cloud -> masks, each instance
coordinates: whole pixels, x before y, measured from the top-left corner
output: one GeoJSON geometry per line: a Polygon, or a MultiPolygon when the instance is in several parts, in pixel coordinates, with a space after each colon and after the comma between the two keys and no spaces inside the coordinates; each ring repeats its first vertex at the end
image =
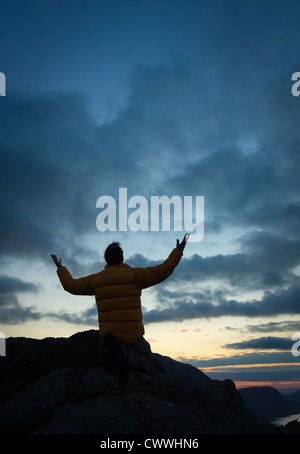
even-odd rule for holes
{"type": "Polygon", "coordinates": [[[80,213],[86,212],[86,206],[77,204],[80,197],[80,182],[73,184],[79,172],[78,167],[82,166],[82,173],[85,169],[81,153],[87,126],[86,112],[80,101],[70,95],[55,94],[49,95],[26,95],[19,93],[9,95],[5,108],[1,109],[1,122],[5,127],[0,134],[1,154],[1,180],[6,189],[1,198],[4,221],[1,225],[0,237],[2,254],[11,256],[40,258],[46,256],[57,244],[61,236],[65,237],[64,232],[67,223],[69,234],[80,230],[80,213]],[[81,133],[75,126],[81,124],[81,133]],[[75,211],[76,204],[79,212],[75,211]]]}
{"type": "MultiPolygon", "coordinates": [[[[299,155],[294,152],[292,157],[291,148],[299,148],[293,141],[298,143],[299,139],[292,130],[286,137],[280,137],[281,148],[269,150],[269,143],[261,143],[258,150],[249,154],[242,147],[238,148],[234,143],[235,139],[232,136],[232,145],[223,150],[211,151],[202,157],[201,151],[191,164],[187,164],[181,175],[173,178],[170,183],[174,189],[182,193],[200,194],[205,196],[206,223],[209,227],[221,230],[225,227],[234,227],[247,228],[248,230],[263,229],[285,237],[296,236],[299,225],[299,182],[297,172],[299,155]]],[[[263,142],[272,140],[266,137],[263,142]]]]}
{"type": "MultiPolygon", "coordinates": [[[[289,60],[281,63],[279,76],[274,67],[266,46],[258,52],[254,42],[261,43],[259,35],[252,41],[252,32],[248,28],[243,35],[243,42],[247,43],[247,54],[232,33],[230,40],[233,47],[224,52],[226,43],[210,32],[214,49],[220,51],[220,59],[210,57],[215,54],[201,46],[201,65],[197,59],[175,59],[164,64],[137,67],[130,80],[131,90],[125,103],[112,118],[97,122],[86,99],[77,93],[10,93],[1,108],[0,155],[1,183],[6,190],[1,192],[2,221],[0,227],[0,245],[3,256],[27,258],[50,261],[50,253],[57,253],[73,272],[84,273],[99,261],[99,254],[88,241],[89,234],[96,234],[96,200],[100,195],[109,194],[116,197],[119,186],[128,187],[130,194],[205,195],[205,239],[218,234],[222,244],[224,228],[239,230],[235,240],[235,251],[202,257],[198,254],[183,259],[171,280],[155,289],[158,302],[166,302],[158,308],[144,311],[144,322],[235,316],[247,317],[298,314],[299,280],[295,270],[300,263],[299,220],[299,150],[298,105],[290,94],[289,60]],[[246,292],[263,291],[263,297],[250,300],[246,292]],[[243,57],[241,65],[232,65],[238,54],[243,57]],[[245,301],[240,301],[238,295],[243,294],[245,301]]],[[[28,316],[58,317],[71,323],[95,321],[95,313],[67,314],[40,314],[32,308],[28,308],[28,316]]],[[[149,266],[159,262],[145,258],[143,249],[137,241],[138,255],[133,252],[128,262],[134,266],[149,266]]],[[[12,292],[3,307],[21,310],[20,304],[12,292]]],[[[210,19],[219,26],[222,22],[219,17],[210,19]]],[[[265,29],[260,29],[264,36],[269,36],[265,29]]]]}
{"type": "Polygon", "coordinates": [[[93,326],[98,327],[98,318],[97,309],[95,303],[94,305],[79,313],[69,313],[62,311],[56,313],[52,312],[44,313],[43,316],[54,320],[63,321],[67,323],[73,324],[93,326]]]}
{"type": "Polygon", "coordinates": [[[197,333],[203,331],[200,329],[171,329],[173,330],[169,330],[173,333],[187,334],[192,333],[197,333]]]}
{"type": "Polygon", "coordinates": [[[294,286],[287,289],[281,289],[276,292],[266,291],[260,300],[255,299],[246,301],[239,301],[232,299],[227,299],[223,296],[221,291],[213,292],[208,290],[200,292],[190,293],[189,299],[182,300],[180,295],[176,292],[173,293],[173,301],[168,303],[168,307],[164,309],[152,309],[148,311],[144,311],[144,322],[149,323],[167,321],[180,321],[188,319],[203,318],[212,318],[225,316],[242,317],[259,317],[274,316],[286,314],[291,314],[295,315],[300,313],[299,303],[300,293],[300,286],[294,286]]]}
{"type": "Polygon", "coordinates": [[[0,304],[0,313],[1,323],[6,324],[20,324],[30,320],[36,321],[41,319],[42,315],[36,306],[32,306],[26,307],[21,303],[15,295],[8,295],[4,297],[1,297],[0,304]]]}
{"type": "MultiPolygon", "coordinates": [[[[225,58],[220,75],[216,70],[220,64],[210,61],[210,66],[193,65],[189,60],[174,60],[164,64],[136,67],[131,80],[131,89],[126,104],[116,112],[114,118],[98,123],[90,110],[87,100],[77,93],[41,93],[31,94],[11,93],[0,113],[2,128],[0,135],[2,183],[6,189],[2,196],[3,216],[0,233],[2,251],[5,255],[44,257],[57,246],[67,257],[84,236],[96,232],[95,221],[97,213],[95,204],[98,197],[106,193],[116,196],[119,187],[127,187],[132,194],[159,194],[205,195],[206,233],[220,231],[227,225],[247,229],[267,229],[286,238],[286,233],[295,235],[299,224],[299,186],[297,170],[299,162],[298,144],[299,136],[293,120],[296,107],[288,100],[277,106],[282,116],[276,113],[276,126],[284,118],[284,131],[278,128],[276,145],[265,123],[272,124],[275,115],[270,110],[268,118],[264,106],[270,106],[274,101],[264,79],[260,85],[249,79],[247,96],[237,87],[237,79],[248,74],[249,67],[235,67],[235,74],[225,58]],[[241,116],[241,97],[246,104],[241,116]],[[266,102],[256,103],[261,97],[266,102]],[[228,95],[224,103],[224,91],[228,95]]],[[[79,252],[81,257],[90,255],[95,259],[91,247],[85,254],[84,247],[79,252]]],[[[278,281],[278,274],[266,275],[267,280],[278,281]]]]}
{"type": "Polygon", "coordinates": [[[33,282],[25,282],[18,278],[10,276],[4,275],[0,275],[0,295],[11,294],[9,293],[20,292],[36,292],[38,291],[38,287],[37,285],[32,283],[33,282]]]}
{"type": "Polygon", "coordinates": [[[268,232],[261,232],[250,232],[246,235],[240,235],[239,242],[243,252],[231,254],[219,254],[214,256],[202,257],[196,254],[187,259],[183,259],[180,265],[180,277],[184,280],[189,280],[201,282],[208,280],[221,280],[226,281],[233,286],[239,286],[245,290],[251,288],[261,289],[281,286],[289,284],[295,279],[294,269],[300,264],[300,241],[281,237],[268,232]]]}
{"type": "Polygon", "coordinates": [[[156,299],[159,303],[158,307],[144,312],[144,320],[148,323],[156,321],[181,320],[192,318],[210,318],[226,316],[264,317],[288,314],[299,314],[299,307],[296,300],[300,297],[299,277],[295,271],[300,262],[300,243],[296,240],[281,237],[268,232],[253,232],[241,237],[240,242],[244,252],[232,254],[205,257],[195,254],[189,258],[183,258],[171,279],[162,285],[155,288],[156,299]],[[263,292],[262,297],[251,300],[243,297],[254,290],[263,292]],[[243,296],[242,300],[231,297],[235,293],[243,296]]]}
{"type": "Polygon", "coordinates": [[[36,321],[44,319],[52,319],[66,322],[71,324],[92,325],[98,326],[97,310],[95,304],[79,313],[69,313],[62,311],[56,312],[46,311],[42,311],[36,306],[25,306],[19,299],[19,293],[35,293],[39,292],[39,286],[30,282],[25,282],[18,278],[4,275],[0,275],[0,317],[1,323],[5,325],[12,324],[21,324],[29,320],[36,321]]]}
{"type": "MultiPolygon", "coordinates": [[[[213,291],[208,289],[196,292],[179,293],[164,287],[156,290],[156,298],[160,301],[159,308],[149,309],[143,306],[143,320],[145,324],[169,321],[181,321],[191,319],[211,319],[225,316],[238,317],[269,317],[288,314],[296,315],[300,313],[299,305],[300,287],[296,286],[286,289],[280,289],[274,292],[266,291],[260,300],[255,299],[246,301],[240,301],[226,298],[220,290],[213,291]]],[[[6,323],[13,319],[15,323],[29,319],[51,318],[73,324],[97,325],[97,312],[95,304],[81,313],[69,313],[62,311],[56,313],[48,312],[39,312],[33,307],[26,308],[21,305],[15,295],[9,292],[3,292],[1,302],[3,317],[2,322],[6,323]]],[[[279,322],[254,326],[246,325],[245,329],[253,332],[258,331],[266,332],[275,330],[298,329],[296,322],[279,322]]],[[[33,285],[28,283],[30,289],[35,290],[33,285]]],[[[276,338],[260,338],[273,340],[276,338]]],[[[253,340],[253,349],[255,344],[253,340]]]]}
{"type": "MultiPolygon", "coordinates": [[[[299,328],[299,321],[282,321],[278,322],[275,322],[263,323],[252,325],[245,325],[244,329],[248,331],[249,332],[261,332],[265,333],[272,332],[291,332],[291,333],[295,332],[300,329],[299,328]]],[[[237,328],[231,327],[226,327],[225,329],[231,330],[235,330],[237,328]]]]}
{"type": "Polygon", "coordinates": [[[266,382],[267,385],[276,387],[277,383],[283,387],[284,383],[286,383],[286,387],[290,387],[292,383],[295,388],[299,388],[300,380],[300,371],[298,365],[294,365],[282,364],[284,365],[279,365],[255,367],[251,366],[247,367],[244,366],[240,368],[236,367],[227,367],[223,369],[212,369],[208,371],[205,371],[210,378],[220,380],[230,379],[236,382],[246,382],[248,387],[250,382],[254,382],[253,385],[257,386],[259,382],[266,382]]]}
{"type": "MultiPolygon", "coordinates": [[[[295,358],[290,351],[271,351],[243,352],[232,355],[228,352],[222,356],[216,356],[212,358],[194,357],[187,357],[189,358],[180,357],[177,359],[188,362],[196,367],[203,368],[226,368],[230,366],[235,367],[239,366],[243,367],[248,365],[250,370],[255,365],[260,365],[268,367],[276,365],[285,369],[289,363],[296,363],[295,358]]],[[[298,363],[292,368],[299,368],[298,363]]]]}
{"type": "Polygon", "coordinates": [[[42,316],[35,306],[25,307],[19,300],[17,294],[22,292],[35,293],[38,291],[38,286],[32,283],[22,281],[21,279],[4,275],[0,275],[0,319],[2,324],[14,324],[23,323],[29,320],[40,320],[42,316]]]}
{"type": "Polygon", "coordinates": [[[115,194],[117,185],[124,186],[138,174],[138,163],[134,156],[134,148],[127,153],[128,140],[121,141],[122,129],[121,119],[116,127],[113,122],[104,127],[96,122],[82,96],[74,93],[48,93],[26,94],[17,92],[10,94],[0,112],[0,118],[2,126],[0,134],[0,155],[1,183],[5,189],[1,193],[1,201],[3,221],[0,227],[0,244],[3,256],[22,257],[48,260],[49,253],[58,248],[67,257],[72,257],[75,249],[80,258],[88,256],[95,260],[97,255],[83,243],[82,237],[96,232],[96,201],[100,194],[110,193],[115,194]]]}
{"type": "Polygon", "coordinates": [[[280,337],[268,336],[266,337],[262,337],[239,342],[235,343],[227,344],[224,347],[228,349],[249,349],[268,350],[272,349],[277,350],[287,350],[291,351],[292,346],[294,342],[293,340],[280,337]]]}
{"type": "MultiPolygon", "coordinates": [[[[13,91],[1,107],[0,158],[1,182],[5,190],[1,192],[1,201],[3,221],[0,227],[0,244],[3,256],[20,257],[31,257],[44,260],[53,250],[58,249],[68,258],[74,256],[71,251],[75,249],[80,258],[96,258],[92,250],[85,245],[79,249],[78,244],[83,244],[82,238],[96,233],[95,223],[98,212],[95,205],[99,196],[107,194],[117,197],[119,187],[127,187],[132,195],[141,193],[147,196],[150,190],[155,191],[171,168],[176,174],[176,165],[184,160],[180,152],[184,144],[178,145],[184,135],[183,129],[177,129],[183,115],[178,109],[178,117],[174,113],[166,118],[161,109],[168,107],[158,96],[154,97],[153,89],[168,97],[170,103],[177,87],[183,86],[191,77],[186,70],[163,66],[156,69],[140,69],[135,72],[138,76],[127,105],[117,113],[114,118],[102,123],[97,122],[90,110],[86,99],[77,93],[65,93],[61,92],[26,94],[13,91]],[[173,85],[169,94],[165,91],[173,77],[173,85]],[[159,169],[153,164],[160,162],[159,169]]],[[[192,100],[192,90],[186,88],[189,92],[179,96],[192,100]]]]}

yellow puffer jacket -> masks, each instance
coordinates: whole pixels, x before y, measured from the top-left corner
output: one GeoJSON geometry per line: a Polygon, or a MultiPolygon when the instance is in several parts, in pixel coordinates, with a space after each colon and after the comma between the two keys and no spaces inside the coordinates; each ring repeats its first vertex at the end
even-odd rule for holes
{"type": "Polygon", "coordinates": [[[171,275],[175,268],[178,264],[182,256],[182,252],[175,248],[166,260],[161,264],[156,266],[144,268],[134,268],[124,263],[116,265],[106,265],[104,270],[98,273],[74,280],[66,267],[62,266],[57,269],[57,273],[63,288],[71,294],[80,295],[95,295],[98,312],[98,318],[101,337],[109,333],[114,335],[128,345],[132,345],[139,337],[144,335],[144,327],[142,321],[141,301],[140,297],[143,289],[152,286],[161,282],[171,275]]]}

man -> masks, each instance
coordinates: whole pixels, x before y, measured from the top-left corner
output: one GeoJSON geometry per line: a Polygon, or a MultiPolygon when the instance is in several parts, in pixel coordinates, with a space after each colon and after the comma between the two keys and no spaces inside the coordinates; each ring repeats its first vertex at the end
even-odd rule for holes
{"type": "MultiPolygon", "coordinates": [[[[57,266],[57,273],[64,290],[75,295],[95,295],[98,312],[98,316],[100,335],[108,353],[106,357],[106,364],[113,360],[112,356],[117,355],[121,363],[131,366],[144,372],[153,372],[153,359],[150,345],[144,338],[144,328],[142,320],[141,301],[140,297],[143,289],[158,284],[170,276],[180,261],[189,235],[185,235],[181,243],[177,239],[177,244],[167,259],[161,265],[143,268],[134,268],[124,263],[123,251],[118,242],[114,242],[107,247],[104,256],[107,263],[103,271],[77,279],[73,278],[68,270],[54,254],[50,255],[57,266]]],[[[125,377],[126,382],[127,373],[125,370],[125,377]]],[[[122,375],[121,371],[118,376],[122,375]]]]}

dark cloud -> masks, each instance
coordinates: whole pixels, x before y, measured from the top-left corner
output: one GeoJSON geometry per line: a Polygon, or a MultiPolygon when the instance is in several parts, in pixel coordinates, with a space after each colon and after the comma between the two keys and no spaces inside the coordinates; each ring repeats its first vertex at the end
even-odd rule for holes
{"type": "Polygon", "coordinates": [[[256,382],[263,381],[269,382],[274,381],[300,382],[299,367],[295,358],[290,351],[258,351],[250,353],[244,351],[239,354],[233,355],[227,352],[225,356],[206,359],[199,359],[195,357],[184,358],[180,358],[182,362],[187,362],[203,370],[210,378],[219,380],[230,379],[236,381],[256,382]]]}
{"type": "MultiPolygon", "coordinates": [[[[138,67],[132,79],[132,89],[125,106],[117,112],[113,119],[99,124],[89,109],[88,101],[77,93],[61,93],[26,95],[18,93],[10,94],[0,112],[2,128],[0,135],[1,182],[4,189],[1,200],[3,208],[0,236],[3,253],[9,255],[31,255],[42,258],[51,249],[58,246],[69,256],[67,237],[71,248],[80,241],[81,236],[95,231],[96,201],[99,196],[106,193],[116,196],[118,187],[128,187],[133,194],[196,194],[205,196],[206,236],[212,228],[221,230],[226,225],[250,229],[265,228],[286,238],[286,233],[294,234],[299,226],[299,184],[297,170],[299,162],[299,137],[294,122],[297,107],[287,101],[278,107],[284,118],[284,131],[278,129],[276,144],[265,127],[261,126],[261,121],[273,123],[272,111],[269,118],[257,100],[261,95],[268,107],[273,101],[268,90],[264,93],[266,82],[262,83],[259,93],[251,92],[253,96],[242,96],[246,106],[241,117],[240,92],[235,83],[243,70],[235,68],[236,74],[229,76],[225,68],[210,82],[211,69],[195,68],[188,60],[151,67],[138,67]],[[222,100],[224,91],[228,94],[226,103],[222,100]]],[[[278,281],[278,274],[268,274],[266,281],[278,281]]],[[[247,90],[254,90],[253,82],[247,90]]]]}
{"type": "Polygon", "coordinates": [[[62,321],[73,324],[92,325],[98,326],[96,305],[94,304],[89,308],[79,313],[68,313],[63,311],[53,312],[42,311],[36,306],[26,306],[19,300],[19,294],[24,293],[37,293],[39,290],[39,286],[30,282],[25,282],[19,278],[2,275],[0,277],[0,320],[4,325],[13,324],[20,324],[30,320],[35,321],[47,318],[62,321]]]}
{"type": "MultiPolygon", "coordinates": [[[[280,321],[264,323],[251,324],[243,326],[243,330],[251,333],[271,333],[278,332],[293,333],[299,331],[300,327],[300,321],[290,321],[286,320],[284,321],[280,321]]],[[[233,326],[226,326],[224,329],[231,331],[239,330],[242,328],[233,326]]]]}
{"type": "Polygon", "coordinates": [[[127,260],[125,258],[126,263],[130,266],[135,267],[145,267],[154,266],[162,262],[157,261],[154,261],[150,259],[149,259],[141,254],[134,254],[134,255],[129,257],[127,260]]]}
{"type": "MultiPolygon", "coordinates": [[[[274,351],[268,352],[264,351],[250,352],[244,352],[233,355],[226,351],[226,355],[212,358],[205,358],[189,357],[188,362],[193,365],[200,368],[213,367],[220,368],[232,366],[234,367],[239,366],[249,365],[249,370],[252,365],[256,365],[259,364],[268,366],[278,364],[278,365],[290,363],[295,361],[295,357],[292,355],[291,351],[274,351]]],[[[184,358],[180,358],[178,359],[184,360],[184,358]]],[[[287,368],[286,364],[284,368],[287,368]]],[[[298,366],[296,365],[294,368],[298,366]]]]}
{"type": "MultiPolygon", "coordinates": [[[[50,253],[57,253],[75,274],[88,274],[90,269],[99,265],[99,247],[96,251],[84,241],[90,233],[96,233],[96,200],[100,195],[109,194],[117,197],[118,187],[127,187],[132,194],[205,195],[205,239],[217,234],[222,238],[223,230],[234,228],[240,232],[235,239],[235,251],[202,257],[198,254],[183,259],[171,280],[154,290],[161,308],[144,311],[145,322],[228,316],[273,316],[285,314],[299,314],[299,280],[295,270],[300,263],[299,223],[300,219],[299,176],[300,155],[299,102],[291,94],[291,75],[298,60],[297,47],[289,43],[299,41],[299,28],[290,7],[252,1],[242,6],[234,2],[235,16],[227,3],[218,2],[202,11],[200,19],[191,23],[197,45],[182,56],[175,56],[153,66],[140,65],[133,71],[128,86],[128,96],[114,115],[97,121],[88,99],[77,92],[28,93],[12,92],[1,102],[0,119],[1,125],[0,138],[1,206],[0,245],[2,257],[45,259],[51,265],[50,253]],[[232,296],[255,291],[265,292],[260,299],[240,301],[232,296]]],[[[70,323],[95,322],[95,309],[78,314],[40,314],[33,308],[23,308],[16,295],[18,282],[10,282],[12,290],[3,295],[7,319],[21,320],[20,313],[27,310],[28,317],[57,317],[70,323]]],[[[130,256],[128,262],[134,266],[147,266],[159,263],[145,258],[138,244],[138,254],[130,256]]]]}
{"type": "Polygon", "coordinates": [[[30,306],[31,307],[26,307],[20,302],[17,294],[26,292],[29,293],[36,293],[39,287],[32,283],[22,281],[21,279],[15,277],[11,277],[4,275],[0,275],[0,319],[2,324],[18,324],[30,320],[37,320],[41,319],[41,315],[36,307],[30,306]]]}
{"type": "Polygon", "coordinates": [[[86,325],[98,327],[98,318],[97,309],[94,303],[93,306],[79,313],[69,313],[61,311],[56,313],[52,312],[46,313],[43,316],[54,320],[63,321],[72,324],[86,325]]]}
{"type": "MultiPolygon", "coordinates": [[[[85,112],[80,102],[70,95],[46,95],[26,96],[19,93],[9,97],[6,105],[1,110],[1,122],[4,126],[0,135],[1,181],[5,189],[2,193],[1,202],[3,207],[1,229],[1,250],[4,255],[32,257],[39,258],[44,257],[55,245],[67,226],[69,234],[79,228],[80,222],[73,222],[79,186],[73,183],[77,176],[76,167],[83,163],[81,147],[83,140],[76,126],[77,122],[82,125],[82,135],[85,135],[85,112]]],[[[86,205],[80,207],[81,214],[86,211],[86,205]]]]}
{"type": "Polygon", "coordinates": [[[261,323],[257,325],[247,325],[246,324],[245,329],[250,332],[272,332],[276,331],[287,332],[295,332],[300,329],[300,322],[298,321],[280,321],[282,322],[277,322],[261,323]]]}
{"type": "Polygon", "coordinates": [[[11,294],[0,297],[0,315],[1,323],[5,324],[20,324],[30,320],[36,321],[41,319],[43,315],[40,312],[36,306],[25,306],[21,303],[16,295],[11,294]]]}
{"type": "MultiPolygon", "coordinates": [[[[299,162],[289,165],[289,148],[294,141],[299,141],[291,127],[291,132],[285,137],[280,137],[281,149],[269,149],[271,145],[261,143],[258,150],[249,154],[241,148],[237,148],[232,137],[232,147],[212,152],[202,158],[200,153],[197,159],[185,168],[181,175],[172,179],[173,188],[182,193],[200,194],[205,196],[206,223],[221,230],[225,227],[239,226],[250,230],[263,229],[285,237],[296,236],[299,225],[299,182],[297,170],[299,166],[299,162]]],[[[293,144],[297,149],[297,159],[299,159],[299,145],[293,144]]]]}
{"type": "Polygon", "coordinates": [[[0,137],[1,192],[2,220],[0,230],[0,245],[3,256],[42,258],[48,260],[49,253],[58,248],[67,258],[72,256],[72,249],[96,259],[91,250],[80,250],[81,236],[96,232],[95,222],[97,213],[95,205],[99,195],[111,192],[115,193],[116,187],[115,183],[126,186],[127,178],[137,174],[137,163],[120,145],[113,125],[108,125],[105,129],[95,122],[82,96],[63,93],[27,95],[19,93],[10,93],[0,111],[1,128],[0,137]]]}
{"type": "MultiPolygon", "coordinates": [[[[181,299],[177,292],[173,292],[172,304],[168,303],[168,307],[164,309],[161,303],[159,309],[153,309],[148,311],[144,311],[144,319],[146,323],[168,321],[168,320],[179,321],[196,318],[212,318],[226,316],[261,317],[276,316],[286,314],[299,314],[300,310],[299,306],[300,290],[300,286],[296,286],[286,289],[281,289],[276,292],[266,291],[260,300],[255,299],[247,301],[239,301],[232,299],[226,299],[220,290],[213,292],[208,290],[200,292],[190,292],[188,297],[184,295],[185,298],[181,299]]],[[[169,299],[172,294],[168,293],[169,299]]]]}
{"type": "Polygon", "coordinates": [[[229,367],[223,370],[216,370],[210,371],[206,374],[211,378],[221,380],[230,379],[236,382],[246,382],[248,386],[252,386],[248,383],[254,381],[253,386],[257,386],[257,382],[267,382],[268,385],[273,382],[276,388],[276,382],[286,383],[286,387],[289,388],[292,381],[295,387],[299,388],[300,378],[300,373],[298,365],[292,366],[285,364],[285,365],[268,367],[268,366],[255,367],[249,366],[251,367],[233,368],[229,367]]]}
{"type": "Polygon", "coordinates": [[[0,275],[0,295],[3,295],[18,292],[36,292],[38,291],[38,287],[37,285],[32,283],[33,282],[25,282],[22,280],[18,278],[5,275],[0,275]]]}
{"type": "Polygon", "coordinates": [[[292,345],[296,342],[291,339],[284,338],[280,337],[268,336],[267,337],[263,337],[252,339],[247,340],[235,343],[227,344],[224,347],[228,349],[241,349],[274,350],[284,350],[291,351],[292,345]]]}
{"type": "Polygon", "coordinates": [[[231,254],[202,257],[197,254],[188,259],[184,259],[180,265],[180,275],[182,279],[202,282],[210,279],[227,281],[233,286],[239,286],[245,290],[254,289],[266,289],[291,283],[295,279],[294,268],[300,264],[300,241],[281,237],[267,232],[253,232],[240,237],[240,242],[243,252],[231,254]]]}
{"type": "Polygon", "coordinates": [[[227,316],[265,317],[286,314],[299,314],[299,306],[297,302],[299,295],[299,278],[294,271],[299,264],[300,254],[300,243],[296,240],[284,238],[265,232],[254,232],[241,238],[241,244],[245,252],[241,253],[203,257],[196,254],[188,258],[183,258],[171,280],[155,289],[158,308],[146,312],[144,317],[147,322],[173,320],[180,320],[192,318],[209,318],[227,316]],[[259,290],[264,292],[263,296],[259,299],[240,301],[231,297],[232,292],[245,294],[254,290],[259,290]],[[213,283],[213,289],[208,289],[207,285],[213,283]],[[176,284],[176,290],[172,289],[171,283],[176,284]],[[195,286],[200,287],[202,290],[196,290],[195,286]],[[190,285],[194,286],[194,290],[190,290],[190,285]]]}

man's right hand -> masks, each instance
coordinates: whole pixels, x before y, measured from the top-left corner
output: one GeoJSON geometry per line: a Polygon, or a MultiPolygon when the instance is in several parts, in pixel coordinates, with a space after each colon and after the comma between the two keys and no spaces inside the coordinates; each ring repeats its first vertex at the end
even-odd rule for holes
{"type": "Polygon", "coordinates": [[[188,240],[189,236],[189,234],[185,234],[183,239],[180,244],[178,238],[177,241],[177,246],[176,244],[177,249],[179,249],[182,253],[184,249],[188,240]]]}
{"type": "Polygon", "coordinates": [[[51,256],[53,260],[57,267],[58,268],[62,266],[61,259],[58,260],[56,256],[57,255],[51,254],[51,256]]]}

